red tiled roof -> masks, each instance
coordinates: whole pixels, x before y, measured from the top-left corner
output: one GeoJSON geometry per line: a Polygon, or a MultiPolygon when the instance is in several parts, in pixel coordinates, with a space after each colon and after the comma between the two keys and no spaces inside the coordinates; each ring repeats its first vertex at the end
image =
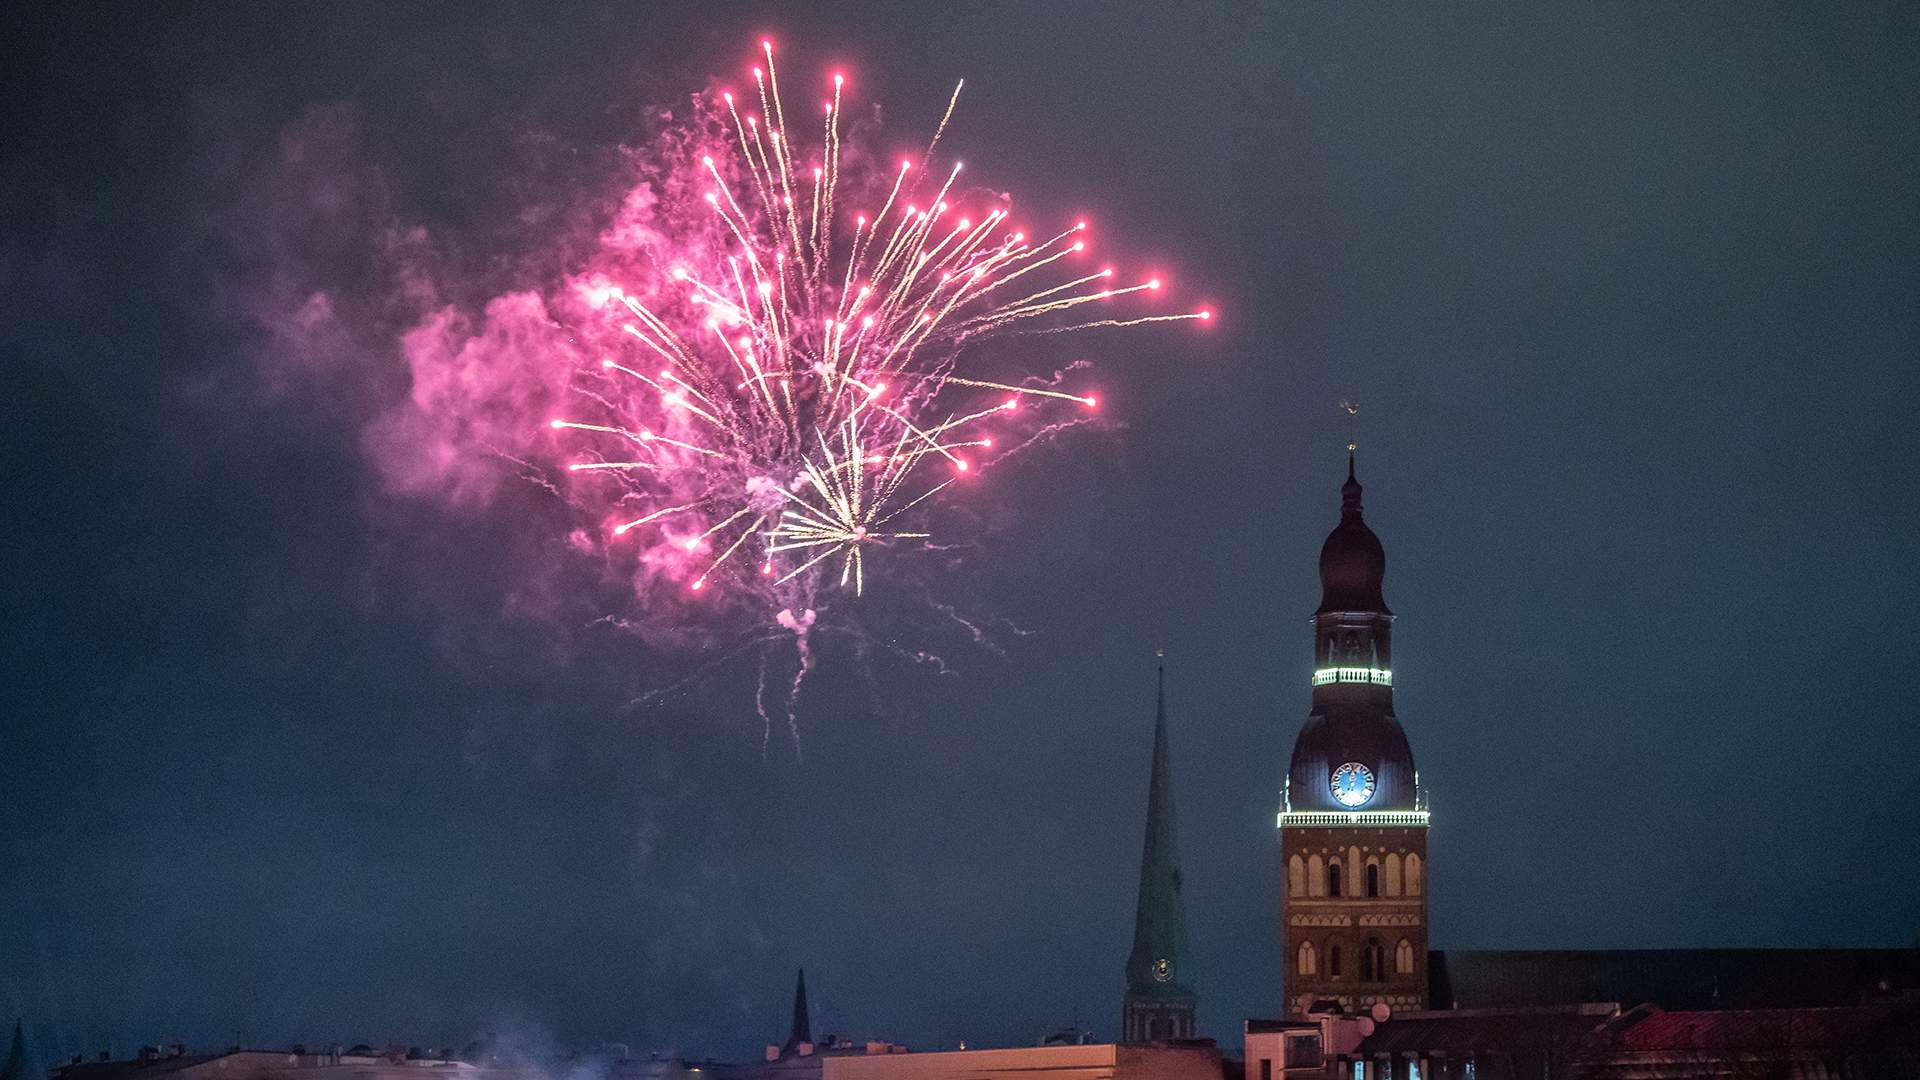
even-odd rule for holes
{"type": "Polygon", "coordinates": [[[1612,1032],[1614,1045],[1623,1052],[1677,1051],[1732,1046],[1801,1048],[1885,1045],[1903,1038],[1909,1044],[1920,1044],[1920,1000],[1857,1006],[1822,1008],[1651,1012],[1636,1019],[1628,1018],[1612,1032]]]}

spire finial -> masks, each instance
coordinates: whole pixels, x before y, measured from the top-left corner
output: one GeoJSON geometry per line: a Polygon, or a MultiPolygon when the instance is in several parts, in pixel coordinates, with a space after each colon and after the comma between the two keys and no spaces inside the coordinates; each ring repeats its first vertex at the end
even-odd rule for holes
{"type": "Polygon", "coordinates": [[[1157,676],[1156,697],[1156,722],[1157,726],[1163,726],[1165,721],[1164,690],[1165,682],[1164,647],[1156,648],[1156,672],[1157,676]]]}
{"type": "Polygon", "coordinates": [[[1353,427],[1360,406],[1358,402],[1343,400],[1338,404],[1349,416],[1349,436],[1347,447],[1349,454],[1349,469],[1348,476],[1342,489],[1343,514],[1357,514],[1360,510],[1360,498],[1361,486],[1357,480],[1356,469],[1357,440],[1353,434],[1353,427]]]}

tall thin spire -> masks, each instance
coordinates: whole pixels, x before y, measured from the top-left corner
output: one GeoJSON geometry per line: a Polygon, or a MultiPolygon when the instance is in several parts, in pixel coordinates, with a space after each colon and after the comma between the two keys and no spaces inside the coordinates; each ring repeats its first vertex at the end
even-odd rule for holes
{"type": "Polygon", "coordinates": [[[1191,1036],[1193,1029],[1193,986],[1183,902],[1183,883],[1179,865],[1165,692],[1164,656],[1156,664],[1156,715],[1134,939],[1127,965],[1127,1038],[1134,1041],[1191,1036]]]}
{"type": "Polygon", "coordinates": [[[798,970],[793,1007],[792,1024],[789,1038],[782,1051],[789,1054],[796,1053],[801,1044],[813,1042],[811,1031],[804,976],[804,967],[798,970]]]}
{"type": "Polygon", "coordinates": [[[10,1049],[3,1065],[0,1065],[0,1080],[31,1080],[29,1067],[27,1062],[22,1021],[17,1018],[10,1049]]]}

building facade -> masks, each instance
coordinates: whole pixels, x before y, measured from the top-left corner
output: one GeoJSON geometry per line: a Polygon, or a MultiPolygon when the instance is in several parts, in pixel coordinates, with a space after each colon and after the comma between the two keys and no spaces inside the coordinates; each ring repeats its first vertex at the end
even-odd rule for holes
{"type": "Polygon", "coordinates": [[[822,1080],[1223,1080],[1222,1061],[1218,1048],[1203,1045],[1163,1046],[1088,1044],[942,1052],[835,1057],[825,1060],[822,1080]]]}
{"type": "Polygon", "coordinates": [[[1284,986],[1282,1001],[1297,1015],[1336,1004],[1349,1013],[1383,1003],[1393,1010],[1424,1010],[1428,998],[1427,807],[1407,738],[1394,712],[1391,630],[1395,618],[1383,599],[1384,548],[1363,519],[1360,485],[1351,456],[1339,523],[1323,545],[1319,565],[1324,595],[1312,619],[1314,661],[1310,713],[1294,744],[1278,817],[1284,986]]]}
{"type": "Polygon", "coordinates": [[[1182,896],[1183,883],[1178,858],[1165,701],[1165,673],[1163,663],[1158,670],[1154,740],[1134,939],[1126,966],[1127,987],[1121,1021],[1122,1043],[1143,1043],[1196,1037],[1196,1003],[1182,896]]]}

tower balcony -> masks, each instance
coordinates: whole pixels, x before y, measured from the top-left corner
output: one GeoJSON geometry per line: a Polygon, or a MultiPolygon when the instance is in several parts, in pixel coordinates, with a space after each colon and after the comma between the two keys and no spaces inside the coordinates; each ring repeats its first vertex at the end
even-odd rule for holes
{"type": "Polygon", "coordinates": [[[1411,810],[1341,811],[1280,811],[1276,825],[1281,828],[1298,827],[1429,827],[1429,812],[1424,809],[1411,810]]]}
{"type": "Polygon", "coordinates": [[[1337,666],[1318,669],[1314,672],[1312,682],[1314,686],[1322,686],[1343,683],[1392,686],[1392,672],[1387,669],[1369,667],[1337,666]]]}

